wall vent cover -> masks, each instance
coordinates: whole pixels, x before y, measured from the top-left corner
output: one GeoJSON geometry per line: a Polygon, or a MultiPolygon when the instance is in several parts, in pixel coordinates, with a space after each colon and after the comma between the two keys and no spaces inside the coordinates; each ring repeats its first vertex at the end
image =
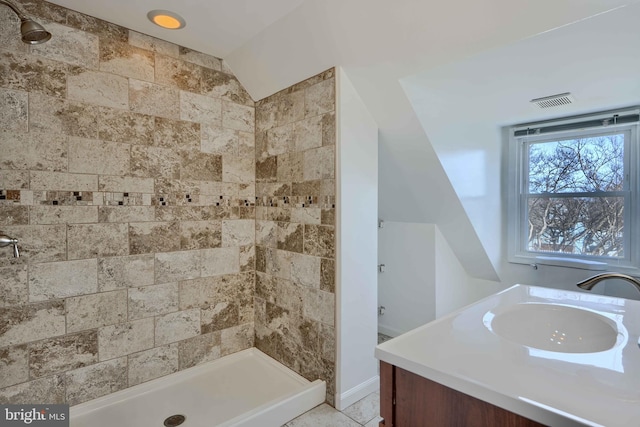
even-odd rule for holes
{"type": "Polygon", "coordinates": [[[538,108],[543,109],[561,106],[571,104],[575,102],[575,98],[570,94],[572,93],[565,93],[539,98],[533,99],[530,102],[538,107],[538,108]]]}

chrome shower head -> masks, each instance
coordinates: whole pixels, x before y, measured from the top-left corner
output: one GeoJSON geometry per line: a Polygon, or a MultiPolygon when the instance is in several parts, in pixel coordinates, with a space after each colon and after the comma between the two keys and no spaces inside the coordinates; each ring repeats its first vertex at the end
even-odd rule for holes
{"type": "Polygon", "coordinates": [[[51,37],[51,33],[45,30],[43,26],[29,18],[17,8],[17,6],[7,0],[0,0],[0,4],[4,4],[8,7],[18,16],[21,21],[21,26],[22,42],[29,44],[39,44],[48,41],[51,37]]]}
{"type": "Polygon", "coordinates": [[[22,20],[21,25],[22,42],[34,45],[43,43],[51,39],[52,34],[45,30],[43,26],[36,22],[32,20],[27,18],[22,20]]]}

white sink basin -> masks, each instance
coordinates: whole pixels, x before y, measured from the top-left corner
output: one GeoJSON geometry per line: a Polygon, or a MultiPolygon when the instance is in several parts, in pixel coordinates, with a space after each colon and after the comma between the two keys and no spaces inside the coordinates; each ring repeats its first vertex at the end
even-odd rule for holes
{"type": "Polygon", "coordinates": [[[497,313],[489,312],[484,317],[485,325],[497,335],[525,346],[543,350],[567,353],[590,353],[608,350],[615,345],[618,333],[614,322],[606,317],[590,311],[561,305],[538,303],[521,303],[505,308],[497,313]]]}

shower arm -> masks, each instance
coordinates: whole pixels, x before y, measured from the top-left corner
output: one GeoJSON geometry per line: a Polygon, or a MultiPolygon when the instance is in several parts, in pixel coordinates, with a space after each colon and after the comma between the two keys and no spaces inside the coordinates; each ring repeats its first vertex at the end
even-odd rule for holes
{"type": "Polygon", "coordinates": [[[18,16],[21,21],[24,21],[28,19],[26,15],[19,9],[13,4],[6,0],[0,0],[0,4],[6,5],[7,6],[11,9],[12,9],[14,13],[18,16]]]}

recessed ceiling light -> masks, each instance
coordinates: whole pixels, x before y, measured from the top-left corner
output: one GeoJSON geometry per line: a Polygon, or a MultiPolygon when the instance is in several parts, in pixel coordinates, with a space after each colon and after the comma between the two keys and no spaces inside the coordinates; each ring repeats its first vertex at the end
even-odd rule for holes
{"type": "Polygon", "coordinates": [[[166,29],[180,29],[186,27],[186,21],[182,17],[175,13],[170,11],[162,10],[153,10],[148,12],[147,16],[150,21],[159,26],[166,29]]]}

